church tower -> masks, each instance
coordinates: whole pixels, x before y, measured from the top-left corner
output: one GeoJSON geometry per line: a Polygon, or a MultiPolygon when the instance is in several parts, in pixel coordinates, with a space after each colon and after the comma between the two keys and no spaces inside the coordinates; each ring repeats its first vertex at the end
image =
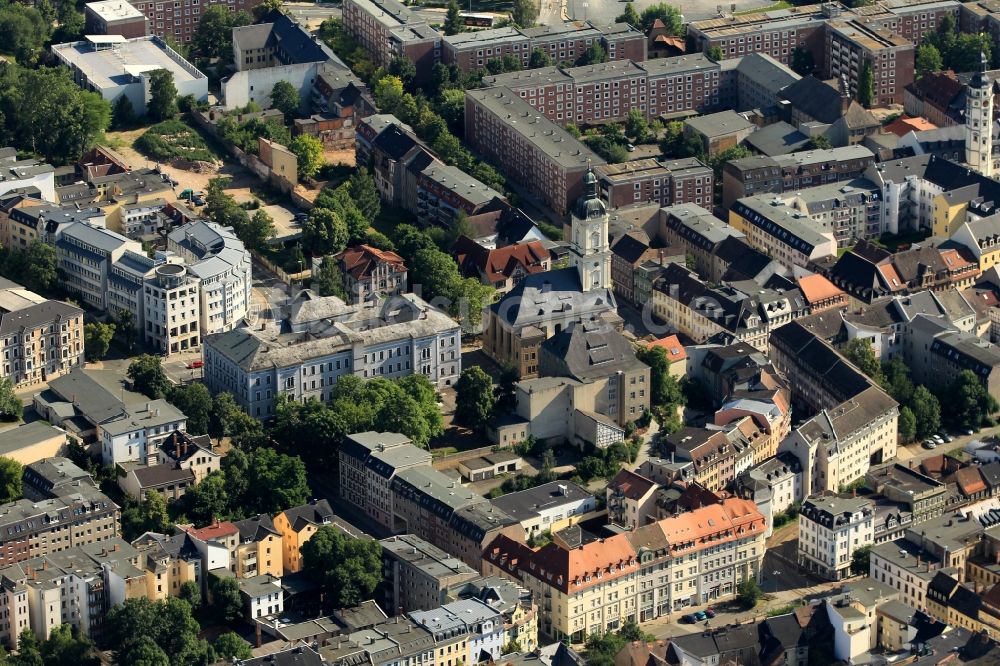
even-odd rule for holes
{"type": "Polygon", "coordinates": [[[966,114],[965,162],[969,167],[985,176],[989,177],[993,176],[993,162],[992,149],[994,124],[993,119],[993,85],[986,75],[987,63],[985,54],[981,54],[980,65],[969,84],[967,93],[966,114]]]}
{"type": "Polygon", "coordinates": [[[605,204],[599,199],[597,178],[590,168],[583,178],[584,194],[576,203],[572,211],[570,249],[570,258],[579,275],[582,291],[586,292],[596,289],[611,288],[611,255],[608,238],[609,218],[605,204]]]}

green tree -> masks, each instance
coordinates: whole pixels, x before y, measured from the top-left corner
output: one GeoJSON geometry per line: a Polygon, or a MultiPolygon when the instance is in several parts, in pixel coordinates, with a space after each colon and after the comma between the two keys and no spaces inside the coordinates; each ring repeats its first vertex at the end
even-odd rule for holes
{"type": "Polygon", "coordinates": [[[157,69],[149,74],[149,82],[150,98],[147,104],[147,114],[154,120],[160,121],[175,117],[178,112],[177,101],[177,91],[173,77],[173,73],[165,69],[157,69]]]}
{"type": "Polygon", "coordinates": [[[636,143],[641,143],[645,142],[649,135],[649,126],[644,113],[635,107],[629,110],[624,123],[624,130],[626,135],[633,138],[636,143]]]}
{"type": "Polygon", "coordinates": [[[454,35],[464,31],[464,24],[460,14],[460,10],[456,0],[450,0],[448,4],[447,11],[443,28],[446,35],[454,35]]]}
{"type": "Polygon", "coordinates": [[[135,121],[135,113],[134,108],[128,96],[122,93],[116,100],[113,106],[112,117],[112,124],[117,129],[127,129],[131,127],[135,121]]]}
{"type": "Polygon", "coordinates": [[[18,653],[11,661],[14,666],[44,666],[44,661],[41,654],[41,644],[36,634],[30,628],[26,628],[19,634],[18,653]]]}
{"type": "Polygon", "coordinates": [[[763,592],[755,579],[751,577],[739,583],[737,590],[737,602],[745,609],[750,609],[756,606],[758,602],[763,596],[763,592]]]}
{"type": "Polygon", "coordinates": [[[934,44],[926,43],[919,46],[916,51],[915,64],[916,75],[918,79],[929,73],[937,72],[943,69],[943,60],[940,52],[934,44]]]}
{"type": "Polygon", "coordinates": [[[327,599],[337,608],[353,606],[371,597],[373,592],[382,580],[381,545],[375,540],[353,538],[330,526],[323,526],[302,546],[301,551],[304,571],[328,593],[327,599]]]}
{"type": "Polygon", "coordinates": [[[10,3],[0,7],[0,51],[13,55],[19,62],[30,64],[36,60],[49,38],[51,31],[51,20],[47,20],[36,7],[14,3],[10,3]]]}
{"type": "Polygon", "coordinates": [[[127,368],[126,375],[131,381],[133,390],[143,394],[152,399],[158,399],[165,398],[170,392],[172,385],[163,369],[160,357],[148,354],[144,354],[135,358],[127,368]]]}
{"type": "Polygon", "coordinates": [[[851,557],[850,570],[853,575],[858,576],[867,576],[870,571],[870,560],[872,545],[866,545],[857,548],[853,551],[851,557]]]}
{"type": "Polygon", "coordinates": [[[192,42],[193,50],[208,58],[218,57],[227,63],[232,57],[232,28],[252,23],[252,18],[244,12],[234,13],[225,5],[211,4],[203,11],[192,42]]]}
{"type": "Polygon", "coordinates": [[[349,238],[348,229],[341,216],[331,209],[326,208],[314,207],[310,212],[302,227],[304,245],[314,253],[320,255],[326,255],[340,252],[345,248],[349,238]]]}
{"type": "Polygon", "coordinates": [[[100,664],[100,660],[96,655],[93,644],[86,636],[82,636],[68,624],[62,624],[52,629],[49,636],[40,646],[41,657],[45,666],[96,666],[100,664]]]}
{"type": "Polygon", "coordinates": [[[984,33],[968,33],[962,32],[956,36],[953,47],[949,50],[946,62],[947,66],[955,71],[967,72],[977,70],[983,54],[986,59],[987,63],[991,62],[993,47],[991,35],[984,33]]]}
{"type": "Polygon", "coordinates": [[[616,18],[616,22],[626,23],[635,28],[641,28],[641,19],[639,14],[635,8],[633,2],[630,1],[625,4],[624,12],[616,18]]]}
{"type": "Polygon", "coordinates": [[[294,153],[297,159],[298,176],[302,178],[311,178],[318,173],[324,162],[322,141],[308,134],[300,134],[293,139],[288,146],[290,151],[294,153]]]}
{"type": "Polygon", "coordinates": [[[897,427],[899,438],[902,442],[906,443],[914,441],[917,427],[916,418],[913,411],[907,406],[902,406],[899,411],[898,422],[898,427],[897,427]]]}
{"type": "Polygon", "coordinates": [[[869,109],[875,100],[875,79],[871,60],[866,58],[862,65],[858,81],[858,88],[856,96],[858,103],[869,109]]]}
{"type": "Polygon", "coordinates": [[[870,340],[866,338],[855,337],[849,341],[843,350],[843,355],[874,382],[882,384],[884,380],[880,362],[876,356],[870,340]]]}
{"type": "Polygon", "coordinates": [[[539,48],[534,48],[529,57],[529,68],[533,69],[551,66],[553,63],[552,59],[548,53],[539,48]]]}
{"type": "Polygon", "coordinates": [[[811,75],[815,69],[815,61],[811,51],[797,45],[793,50],[790,68],[798,74],[803,77],[811,75]]]}
{"type": "Polygon", "coordinates": [[[511,16],[512,20],[518,27],[525,28],[529,28],[533,26],[538,14],[539,8],[536,0],[513,0],[513,4],[511,16]]]}
{"type": "Polygon", "coordinates": [[[275,227],[272,217],[262,208],[258,208],[250,218],[248,223],[239,230],[239,238],[245,243],[248,248],[261,252],[266,249],[269,239],[275,234],[275,227]]]}
{"type": "Polygon", "coordinates": [[[352,175],[349,181],[349,194],[353,202],[364,217],[369,221],[374,220],[379,214],[381,210],[381,199],[373,177],[367,168],[359,168],[352,175]]]}
{"type": "Polygon", "coordinates": [[[0,503],[5,504],[20,499],[23,495],[23,484],[22,480],[23,468],[19,462],[8,457],[0,456],[0,503]]]}
{"type": "Polygon", "coordinates": [[[271,97],[271,106],[284,114],[286,123],[291,123],[293,119],[297,116],[301,107],[301,103],[299,91],[289,82],[285,80],[280,80],[272,86],[271,97]]]}
{"type": "Polygon", "coordinates": [[[386,71],[390,75],[398,77],[403,83],[405,88],[410,88],[416,75],[416,68],[413,62],[409,58],[402,56],[395,56],[389,63],[386,71]]]}
{"type": "Polygon", "coordinates": [[[670,361],[667,356],[666,351],[662,346],[649,346],[637,349],[636,358],[650,367],[651,382],[650,391],[650,402],[655,407],[665,407],[667,411],[675,410],[677,406],[684,404],[684,396],[676,377],[670,373],[670,361]]]}
{"type": "Polygon", "coordinates": [[[77,41],[81,40],[84,35],[85,29],[85,18],[83,13],[77,9],[75,3],[69,2],[59,2],[57,15],[58,25],[52,37],[52,43],[57,44],[77,41]]]}
{"type": "Polygon", "coordinates": [[[252,514],[263,513],[275,514],[287,508],[305,504],[311,495],[306,476],[305,466],[301,458],[280,453],[270,448],[259,448],[248,454],[249,467],[246,473],[247,490],[245,496],[240,499],[240,506],[247,512],[252,514]]]}
{"type": "Polygon", "coordinates": [[[724,59],[724,54],[722,48],[717,45],[712,45],[714,46],[710,46],[706,52],[706,56],[711,60],[715,62],[719,62],[724,59]]]}
{"type": "Polygon", "coordinates": [[[23,404],[21,400],[15,393],[12,381],[8,378],[0,378],[0,420],[7,421],[15,421],[21,419],[23,415],[23,404]]]}
{"type": "Polygon", "coordinates": [[[607,52],[599,42],[595,41],[586,50],[580,60],[580,65],[597,64],[607,62],[608,58],[607,52]]]}
{"type": "Polygon", "coordinates": [[[173,386],[169,392],[167,400],[187,416],[187,432],[196,435],[201,435],[209,432],[209,422],[213,412],[213,401],[210,393],[203,383],[189,383],[191,384],[173,386]]]}
{"type": "Polygon", "coordinates": [[[665,26],[670,35],[684,36],[684,29],[683,18],[678,8],[674,6],[664,3],[658,3],[643,10],[640,16],[641,27],[644,32],[649,30],[658,18],[661,20],[665,26]]]}
{"type": "Polygon", "coordinates": [[[455,418],[457,422],[473,430],[483,432],[493,413],[496,400],[493,379],[480,366],[473,366],[463,370],[455,385],[456,397],[456,405],[455,418]]]}
{"type": "Polygon", "coordinates": [[[40,241],[34,241],[28,247],[25,253],[25,265],[24,282],[30,289],[43,292],[51,292],[59,282],[58,267],[58,260],[53,246],[40,241]]]}
{"type": "Polygon", "coordinates": [[[344,277],[337,260],[333,257],[328,255],[323,258],[318,272],[317,279],[318,291],[321,296],[336,296],[346,302],[350,300],[344,288],[344,277]]]}
{"type": "Polygon", "coordinates": [[[909,406],[914,415],[916,423],[916,436],[922,439],[937,432],[941,424],[941,410],[939,401],[927,388],[921,385],[914,390],[909,406]]]}
{"type": "Polygon", "coordinates": [[[213,645],[216,653],[220,658],[231,660],[244,660],[252,658],[252,650],[250,644],[236,633],[231,631],[219,636],[213,645]]]}
{"type": "Polygon", "coordinates": [[[806,150],[818,150],[822,149],[824,150],[832,148],[832,144],[826,136],[822,135],[815,135],[809,139],[807,143],[802,147],[806,150]]]}
{"type": "Polygon", "coordinates": [[[211,586],[211,606],[220,620],[226,622],[233,622],[241,618],[243,614],[243,607],[238,582],[235,578],[227,577],[213,578],[211,586]]]}
{"type": "Polygon", "coordinates": [[[195,581],[186,581],[181,586],[178,594],[179,598],[186,601],[191,605],[192,609],[196,609],[201,605],[202,599],[201,588],[195,581]]]}
{"type": "Polygon", "coordinates": [[[282,0],[263,0],[260,4],[254,7],[252,11],[252,15],[255,22],[259,22],[273,12],[280,12],[282,7],[282,0]]]}
{"type": "Polygon", "coordinates": [[[208,433],[221,442],[222,438],[227,436],[236,440],[249,434],[264,433],[261,423],[245,412],[230,392],[221,392],[216,395],[213,401],[211,417],[208,424],[208,433]]]}
{"type": "Polygon", "coordinates": [[[963,370],[950,384],[947,394],[948,414],[949,422],[974,429],[993,424],[991,416],[1000,410],[1000,405],[975,374],[969,370],[963,370]]]}
{"type": "Polygon", "coordinates": [[[128,599],[108,611],[105,622],[105,639],[109,645],[113,646],[115,663],[119,664],[159,666],[163,664],[190,666],[202,666],[213,663],[215,656],[210,646],[203,640],[198,638],[200,627],[192,615],[192,609],[189,603],[174,596],[164,601],[151,601],[144,597],[128,599]]]}
{"type": "MultiPolygon", "coordinates": [[[[52,164],[65,164],[78,158],[84,150],[90,148],[109,125],[111,116],[110,104],[96,93],[83,91],[73,81],[67,67],[27,69],[9,63],[0,69],[0,121],[2,125],[0,136],[3,144],[44,156],[52,164]]],[[[0,35],[5,31],[0,26],[0,35]]]]}
{"type": "Polygon", "coordinates": [[[882,383],[883,388],[900,404],[909,404],[912,398],[915,387],[910,377],[909,369],[905,362],[897,355],[889,361],[882,364],[882,374],[884,379],[882,383]]]}
{"type": "Polygon", "coordinates": [[[98,322],[86,323],[84,329],[84,346],[86,358],[91,361],[99,361],[104,359],[108,352],[110,347],[110,343],[114,335],[115,329],[114,324],[107,324],[98,322]]]}

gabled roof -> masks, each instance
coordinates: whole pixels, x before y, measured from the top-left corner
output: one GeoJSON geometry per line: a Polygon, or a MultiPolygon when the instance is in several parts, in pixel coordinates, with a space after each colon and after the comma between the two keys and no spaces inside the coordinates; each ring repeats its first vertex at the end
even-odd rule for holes
{"type": "Polygon", "coordinates": [[[649,243],[638,237],[633,233],[626,233],[619,238],[611,247],[612,252],[623,259],[627,262],[634,265],[640,260],[645,252],[649,250],[649,243]]]}
{"type": "Polygon", "coordinates": [[[349,274],[356,280],[361,280],[370,277],[375,270],[377,266],[388,264],[397,272],[406,270],[403,258],[395,252],[380,249],[364,244],[347,248],[334,257],[342,263],[344,271],[349,274]]]}
{"type": "Polygon", "coordinates": [[[641,500],[652,490],[656,488],[657,484],[653,481],[636,473],[623,468],[613,479],[609,484],[609,487],[626,498],[635,501],[641,500]]]}
{"type": "Polygon", "coordinates": [[[544,269],[543,263],[551,255],[540,241],[531,241],[524,243],[517,243],[490,250],[464,235],[458,238],[452,251],[461,272],[465,277],[475,277],[493,283],[510,278],[518,268],[527,273],[541,273],[544,269]]]}
{"type": "Polygon", "coordinates": [[[328,500],[322,499],[303,505],[282,511],[289,523],[296,532],[300,531],[307,525],[323,525],[331,522],[334,514],[328,500]]]}

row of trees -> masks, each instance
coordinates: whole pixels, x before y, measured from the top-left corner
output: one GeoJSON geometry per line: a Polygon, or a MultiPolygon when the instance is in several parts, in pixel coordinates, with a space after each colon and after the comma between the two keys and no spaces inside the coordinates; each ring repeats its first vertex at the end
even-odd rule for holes
{"type": "Polygon", "coordinates": [[[325,187],[314,200],[314,206],[302,227],[303,235],[303,244],[315,256],[335,254],[343,250],[348,244],[362,242],[387,250],[394,249],[391,241],[370,228],[371,221],[378,216],[381,210],[381,201],[373,178],[367,168],[357,168],[349,180],[335,187],[325,187]]]}
{"type": "Polygon", "coordinates": [[[992,41],[988,34],[971,32],[957,32],[957,26],[954,16],[948,15],[941,19],[936,30],[925,35],[920,46],[916,49],[915,62],[916,74],[918,78],[928,73],[945,69],[951,69],[957,72],[975,71],[979,67],[981,54],[985,54],[988,64],[992,62],[995,67],[992,41]]]}
{"type": "Polygon", "coordinates": [[[83,90],[74,83],[68,69],[64,67],[28,69],[12,63],[0,64],[0,143],[42,156],[48,161],[57,165],[71,162],[92,146],[108,127],[111,119],[111,107],[99,94],[83,90]]]}

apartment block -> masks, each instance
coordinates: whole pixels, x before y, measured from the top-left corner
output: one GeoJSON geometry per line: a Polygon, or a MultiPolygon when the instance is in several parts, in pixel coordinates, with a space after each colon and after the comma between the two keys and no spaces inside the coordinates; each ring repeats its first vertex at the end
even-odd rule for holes
{"type": "Polygon", "coordinates": [[[416,209],[418,222],[426,226],[437,226],[447,228],[455,227],[461,217],[466,217],[478,214],[481,210],[496,199],[503,199],[504,195],[483,184],[477,179],[467,174],[457,167],[444,164],[436,160],[416,174],[416,209]]]}
{"type": "Polygon", "coordinates": [[[339,449],[340,497],[356,507],[388,530],[393,529],[393,495],[391,491],[391,481],[398,472],[418,466],[428,467],[431,462],[430,452],[415,446],[403,435],[396,433],[363,432],[347,436],[339,449]]]}
{"type": "Polygon", "coordinates": [[[423,80],[430,76],[431,68],[441,60],[441,34],[429,26],[416,14],[396,0],[347,0],[344,4],[342,15],[345,28],[359,43],[376,66],[387,67],[393,58],[400,57],[408,60],[415,65],[417,78],[423,80]]]}
{"type": "Polygon", "coordinates": [[[519,522],[481,496],[465,488],[458,482],[428,466],[420,466],[401,471],[391,480],[394,497],[393,531],[411,533],[440,547],[475,569],[480,570],[482,550],[501,533],[517,540],[523,540],[524,532],[519,522]]]}
{"type": "Polygon", "coordinates": [[[0,378],[9,379],[16,388],[48,381],[64,374],[83,364],[83,310],[69,303],[48,300],[12,282],[0,279],[0,352],[2,356],[0,378]]]}
{"type": "Polygon", "coordinates": [[[501,166],[501,170],[527,188],[558,215],[565,215],[571,206],[583,193],[583,178],[589,168],[606,162],[548,118],[537,115],[539,111],[516,93],[503,87],[472,90],[466,91],[465,136],[471,147],[487,160],[501,166]]]}
{"type": "Polygon", "coordinates": [[[411,534],[404,534],[381,540],[383,565],[383,577],[386,582],[386,595],[384,607],[395,614],[400,614],[420,610],[434,610],[447,601],[449,589],[479,578],[479,572],[463,562],[423,539],[411,534]]]}
{"type": "Polygon", "coordinates": [[[511,25],[499,28],[467,31],[452,35],[442,37],[441,62],[446,65],[454,65],[464,72],[469,72],[482,68],[492,60],[501,60],[506,56],[513,56],[520,61],[522,69],[528,69],[532,44],[530,38],[521,30],[511,25]]]}
{"type": "Polygon", "coordinates": [[[729,209],[737,199],[756,194],[769,193],[777,194],[860,177],[868,167],[876,162],[875,155],[869,150],[861,146],[847,146],[839,148],[798,152],[774,157],[757,156],[730,161],[723,168],[723,206],[729,209]]]}
{"type": "Polygon", "coordinates": [[[587,515],[597,510],[597,499],[585,489],[570,482],[555,481],[521,491],[506,494],[490,501],[493,505],[520,522],[526,539],[538,536],[546,532],[554,532],[585,519],[587,515]]]}
{"type": "Polygon", "coordinates": [[[306,504],[287,509],[274,516],[273,520],[274,528],[282,536],[282,565],[286,575],[300,571],[302,567],[301,547],[316,533],[320,527],[333,524],[334,514],[328,500],[313,500],[306,504]]]}
{"type": "Polygon", "coordinates": [[[34,557],[54,554],[68,549],[114,538],[118,535],[119,517],[119,507],[106,496],[95,488],[81,486],[76,492],[59,497],[40,501],[20,500],[0,506],[0,565],[5,566],[22,562],[34,557]]]}
{"type": "Polygon", "coordinates": [[[714,172],[696,158],[683,158],[670,161],[650,158],[617,164],[607,164],[596,167],[594,171],[598,178],[601,195],[611,209],[638,203],[657,203],[663,206],[670,206],[689,203],[697,205],[710,211],[713,203],[714,172]]]}
{"type": "Polygon", "coordinates": [[[915,49],[913,43],[902,37],[885,30],[875,29],[859,21],[830,21],[826,26],[827,72],[831,78],[846,79],[850,90],[856,94],[866,64],[871,67],[874,80],[872,105],[883,106],[903,103],[903,89],[913,82],[915,49]]]}
{"type": "Polygon", "coordinates": [[[540,630],[555,638],[581,641],[588,635],[616,630],[626,622],[644,622],[697,605],[733,597],[740,582],[758,578],[764,552],[765,520],[751,501],[730,498],[608,538],[585,539],[577,527],[554,534],[553,542],[536,551],[502,536],[484,551],[483,560],[487,573],[507,576],[528,588],[536,598],[547,601],[540,606],[540,630]]]}
{"type": "Polygon", "coordinates": [[[707,209],[689,203],[666,207],[660,210],[658,236],[660,241],[673,248],[678,248],[694,256],[694,269],[700,275],[705,275],[710,281],[720,282],[725,269],[719,260],[718,252],[723,243],[730,238],[745,239],[744,234],[716,217],[707,209]]]}
{"type": "Polygon", "coordinates": [[[238,403],[254,417],[273,415],[278,393],[283,393],[298,401],[313,398],[322,401],[328,400],[338,377],[349,373],[361,377],[401,377],[420,373],[437,386],[452,385],[461,373],[460,326],[454,320],[413,294],[391,296],[386,301],[347,305],[335,297],[310,296],[289,305],[289,316],[265,331],[243,328],[205,338],[203,351],[205,382],[211,391],[231,391],[238,403]]]}
{"type": "Polygon", "coordinates": [[[533,107],[551,120],[562,123],[571,122],[581,125],[591,125],[622,121],[631,109],[638,108],[652,120],[660,115],[684,112],[700,113],[715,110],[719,105],[720,66],[700,54],[670,58],[664,58],[641,62],[614,60],[603,63],[567,68],[556,66],[507,73],[485,78],[487,85],[508,88],[522,97],[533,107]]]}
{"type": "Polygon", "coordinates": [[[827,19],[841,14],[842,7],[835,3],[796,6],[786,11],[756,12],[695,21],[688,24],[688,35],[693,41],[697,51],[706,52],[713,47],[718,47],[726,58],[736,58],[755,53],[762,53],[785,65],[790,65],[796,47],[811,52],[815,62],[821,63],[823,51],[823,30],[827,19]]]}
{"type": "Polygon", "coordinates": [[[838,580],[851,576],[850,566],[854,550],[874,544],[874,507],[872,501],[864,498],[819,497],[807,499],[803,504],[799,519],[799,566],[830,580],[838,580]]]}
{"type": "Polygon", "coordinates": [[[235,575],[239,578],[250,578],[262,575],[268,575],[279,578],[283,575],[283,536],[277,529],[271,517],[265,513],[233,523],[239,533],[239,540],[235,550],[235,575]]]}
{"type": "MultiPolygon", "coordinates": [[[[352,302],[357,304],[374,297],[402,293],[406,286],[407,270],[402,258],[394,252],[363,244],[347,248],[333,257],[339,265],[344,278],[344,291],[349,295],[352,302]]],[[[313,271],[318,269],[315,258],[313,271]]]]}
{"type": "Polygon", "coordinates": [[[737,200],[733,205],[729,217],[729,224],[745,234],[748,241],[754,247],[790,268],[796,266],[804,268],[813,262],[836,255],[837,244],[831,231],[821,231],[799,212],[787,207],[782,199],[757,195],[737,200]]]}

